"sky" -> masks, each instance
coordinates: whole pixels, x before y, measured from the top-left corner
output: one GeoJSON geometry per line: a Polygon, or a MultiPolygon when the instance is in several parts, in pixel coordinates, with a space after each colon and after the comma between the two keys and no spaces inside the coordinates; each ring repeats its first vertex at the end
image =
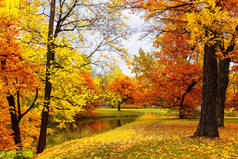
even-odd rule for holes
{"type": "MultiPolygon", "coordinates": [[[[133,14],[131,11],[127,10],[122,13],[125,15],[130,19],[126,20],[125,21],[127,25],[128,25],[130,29],[135,30],[135,34],[132,34],[128,39],[123,41],[123,44],[127,50],[130,55],[132,56],[136,54],[138,55],[139,49],[142,48],[145,52],[149,52],[155,49],[152,45],[153,39],[150,37],[148,37],[141,39],[142,38],[144,33],[145,33],[146,23],[142,17],[142,14],[136,13],[133,14]]],[[[132,74],[130,69],[127,68],[129,67],[124,64],[126,63],[122,61],[118,61],[118,63],[123,73],[129,76],[134,76],[134,74],[132,74]]]]}

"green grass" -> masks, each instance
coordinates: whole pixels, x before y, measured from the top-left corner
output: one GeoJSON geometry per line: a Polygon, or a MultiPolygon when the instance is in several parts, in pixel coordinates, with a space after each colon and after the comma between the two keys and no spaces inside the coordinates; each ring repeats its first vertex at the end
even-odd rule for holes
{"type": "Polygon", "coordinates": [[[69,141],[46,150],[46,151],[36,157],[44,159],[63,158],[98,159],[117,159],[121,158],[126,159],[126,158],[131,159],[136,158],[140,159],[157,158],[190,158],[194,159],[207,158],[238,158],[238,128],[237,121],[226,119],[225,128],[220,128],[219,130],[221,138],[214,139],[206,138],[190,138],[196,130],[199,121],[195,119],[191,120],[165,119],[158,119],[160,120],[148,121],[137,121],[104,133],[93,136],[75,140],[69,141]]]}
{"type": "Polygon", "coordinates": [[[117,108],[100,108],[93,111],[97,114],[95,115],[98,117],[114,117],[131,116],[140,116],[146,113],[152,113],[157,114],[161,116],[176,116],[178,115],[178,111],[174,110],[164,109],[133,109],[129,108],[125,109],[121,109],[121,111],[118,111],[117,108]]]}

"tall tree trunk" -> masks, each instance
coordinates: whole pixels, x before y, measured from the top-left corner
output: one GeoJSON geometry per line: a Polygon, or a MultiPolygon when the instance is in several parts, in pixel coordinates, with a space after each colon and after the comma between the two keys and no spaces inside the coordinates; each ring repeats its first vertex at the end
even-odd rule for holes
{"type": "Polygon", "coordinates": [[[226,95],[226,91],[229,81],[229,74],[230,58],[225,58],[227,59],[221,60],[219,61],[218,66],[218,72],[217,85],[218,83],[217,90],[217,99],[216,110],[217,122],[219,127],[224,127],[224,113],[225,105],[226,95]]]}
{"type": "Polygon", "coordinates": [[[9,109],[11,120],[11,124],[13,132],[15,145],[16,145],[19,150],[23,149],[22,148],[22,144],[20,132],[19,123],[16,111],[16,107],[14,97],[13,95],[9,95],[11,96],[7,96],[7,98],[9,105],[10,108],[9,109]]]}
{"type": "Polygon", "coordinates": [[[194,135],[195,137],[198,136],[219,137],[218,127],[216,117],[216,105],[217,85],[217,69],[216,48],[216,44],[205,44],[204,53],[203,74],[203,79],[202,100],[202,105],[201,110],[200,121],[197,129],[194,135]]]}
{"type": "Polygon", "coordinates": [[[229,81],[229,68],[231,60],[229,56],[229,52],[230,54],[234,49],[236,44],[236,40],[238,31],[238,26],[236,26],[235,31],[237,33],[233,34],[233,35],[229,45],[226,49],[226,51],[223,47],[223,55],[225,58],[224,60],[220,60],[218,66],[218,77],[217,82],[218,86],[217,98],[217,109],[216,114],[217,118],[218,126],[223,127],[224,127],[224,114],[226,95],[226,91],[229,81]]]}
{"type": "Polygon", "coordinates": [[[44,101],[44,106],[42,111],[41,122],[40,134],[38,142],[37,153],[42,153],[46,146],[46,141],[47,129],[49,114],[49,107],[51,95],[51,92],[52,86],[50,82],[51,70],[51,65],[54,61],[55,56],[54,49],[53,37],[53,33],[55,14],[55,0],[51,0],[51,6],[49,23],[48,40],[47,49],[47,53],[46,72],[45,90],[44,101]]]}

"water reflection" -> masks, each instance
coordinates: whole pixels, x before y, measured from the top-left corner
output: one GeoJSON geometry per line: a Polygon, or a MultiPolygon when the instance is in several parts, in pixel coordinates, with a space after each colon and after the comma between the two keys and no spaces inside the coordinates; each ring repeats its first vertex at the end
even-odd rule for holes
{"type": "Polygon", "coordinates": [[[122,126],[121,125],[121,120],[118,120],[118,127],[122,126]]]}
{"type": "Polygon", "coordinates": [[[84,120],[82,121],[78,121],[76,125],[76,127],[72,128],[71,131],[75,131],[80,132],[86,129],[86,130],[90,130],[91,133],[96,134],[94,133],[99,133],[113,129],[119,127],[123,125],[134,121],[136,119],[134,118],[126,118],[118,119],[108,118],[104,118],[102,119],[91,121],[84,120]]]}
{"type": "Polygon", "coordinates": [[[111,118],[104,118],[90,119],[86,119],[77,121],[75,126],[74,126],[71,124],[67,125],[65,129],[56,129],[54,134],[48,136],[47,141],[47,145],[49,146],[53,146],[64,142],[69,140],[76,139],[89,136],[100,133],[119,127],[123,125],[134,121],[135,119],[135,117],[127,117],[119,118],[113,117],[115,118],[109,117],[111,118]]]}

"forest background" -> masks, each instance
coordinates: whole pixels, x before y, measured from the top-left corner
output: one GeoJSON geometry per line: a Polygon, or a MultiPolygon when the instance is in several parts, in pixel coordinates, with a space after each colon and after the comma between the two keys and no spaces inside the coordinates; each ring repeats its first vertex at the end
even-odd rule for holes
{"type": "Polygon", "coordinates": [[[0,0],[1,23],[0,58],[1,63],[0,84],[1,99],[0,104],[1,113],[0,126],[1,133],[0,140],[2,150],[9,150],[13,149],[20,150],[33,147],[33,143],[38,141],[36,152],[41,153],[46,147],[47,132],[52,132],[48,127],[49,120],[56,122],[60,128],[64,128],[66,124],[73,124],[77,118],[82,112],[90,114],[93,110],[106,104],[117,107],[119,112],[123,103],[145,106],[154,106],[163,108],[176,109],[179,113],[179,118],[187,118],[200,107],[201,109],[200,121],[194,137],[206,136],[211,137],[219,137],[218,127],[224,127],[224,110],[236,111],[238,106],[237,59],[237,40],[238,28],[237,11],[238,2],[231,0],[203,0],[191,1],[187,0],[181,1],[174,0],[170,1],[145,1],[141,0],[135,1],[103,1],[53,0],[49,1],[39,0],[35,1],[19,0],[15,1],[7,0],[0,0]],[[137,52],[139,45],[129,43],[130,49],[125,48],[126,39],[137,36],[137,30],[145,33],[139,37],[144,42],[151,35],[152,43],[155,49],[146,52],[142,49],[137,52]],[[129,29],[126,23],[128,10],[133,14],[138,14],[145,19],[144,28],[129,29]],[[131,77],[124,75],[118,65],[118,59],[125,61],[136,77],[131,77]],[[137,54],[131,57],[127,50],[133,50],[137,54]]]}

